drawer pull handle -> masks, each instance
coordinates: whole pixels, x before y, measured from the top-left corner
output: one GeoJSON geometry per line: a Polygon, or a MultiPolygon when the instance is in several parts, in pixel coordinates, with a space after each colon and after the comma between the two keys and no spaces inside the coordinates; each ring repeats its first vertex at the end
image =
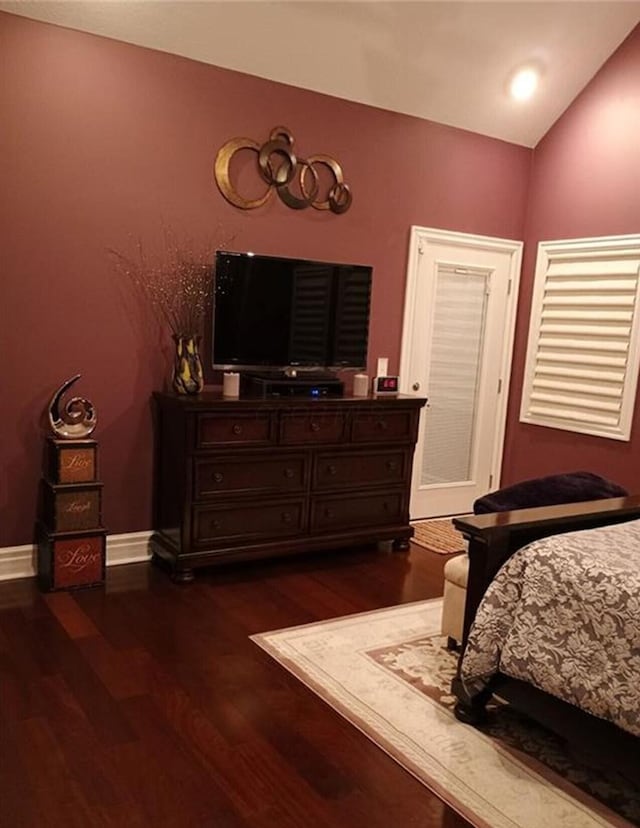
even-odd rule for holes
{"type": "Polygon", "coordinates": [[[215,472],[213,475],[213,479],[215,483],[222,483],[224,479],[224,477],[223,473],[219,472],[215,472]]]}
{"type": "Polygon", "coordinates": [[[284,477],[288,479],[292,479],[294,477],[294,473],[293,469],[287,467],[284,471],[284,477]]]}
{"type": "Polygon", "coordinates": [[[335,476],[337,472],[337,469],[335,465],[331,464],[327,466],[327,473],[330,475],[335,476]]]}
{"type": "Polygon", "coordinates": [[[220,530],[221,526],[221,525],[219,520],[212,520],[210,523],[210,530],[215,532],[216,531],[220,530]]]}
{"type": "Polygon", "coordinates": [[[286,524],[290,524],[292,520],[292,516],[290,512],[283,512],[281,516],[282,522],[286,524]]]}
{"type": "Polygon", "coordinates": [[[232,432],[236,435],[240,435],[242,432],[242,426],[238,424],[234,424],[232,428],[232,432]]]}
{"type": "Polygon", "coordinates": [[[398,466],[397,462],[395,461],[388,461],[387,464],[387,468],[389,471],[393,471],[397,470],[398,466]]]}
{"type": "Polygon", "coordinates": [[[312,422],[310,427],[313,432],[319,432],[320,428],[320,424],[316,422],[312,422]]]}
{"type": "Polygon", "coordinates": [[[390,508],[389,505],[390,504],[386,501],[384,502],[383,503],[383,510],[386,512],[388,512],[390,508]]]}
{"type": "Polygon", "coordinates": [[[332,518],[334,514],[333,510],[329,508],[325,508],[324,511],[324,517],[327,518],[332,518]]]}
{"type": "Polygon", "coordinates": [[[387,421],[383,420],[379,420],[376,425],[378,429],[383,431],[387,430],[388,426],[388,425],[387,421]]]}

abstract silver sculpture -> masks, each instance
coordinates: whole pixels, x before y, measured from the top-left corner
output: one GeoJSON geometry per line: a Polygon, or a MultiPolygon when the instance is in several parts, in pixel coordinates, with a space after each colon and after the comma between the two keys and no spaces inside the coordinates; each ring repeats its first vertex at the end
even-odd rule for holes
{"type": "Polygon", "coordinates": [[[82,439],[88,437],[96,427],[97,417],[93,404],[87,399],[80,397],[74,397],[66,403],[62,412],[60,408],[62,395],[82,376],[79,374],[63,383],[53,396],[49,405],[48,417],[50,425],[56,437],[63,439],[82,439]]]}

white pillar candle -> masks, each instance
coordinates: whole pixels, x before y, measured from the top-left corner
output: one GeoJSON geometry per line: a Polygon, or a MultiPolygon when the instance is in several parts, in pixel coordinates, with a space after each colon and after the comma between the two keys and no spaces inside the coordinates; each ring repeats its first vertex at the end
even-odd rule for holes
{"type": "Polygon", "coordinates": [[[236,372],[226,372],[223,376],[223,397],[239,397],[240,375],[236,372]]]}
{"type": "Polygon", "coordinates": [[[367,374],[359,373],[354,375],[353,390],[353,396],[360,397],[364,397],[368,396],[369,388],[369,378],[367,374]]]}

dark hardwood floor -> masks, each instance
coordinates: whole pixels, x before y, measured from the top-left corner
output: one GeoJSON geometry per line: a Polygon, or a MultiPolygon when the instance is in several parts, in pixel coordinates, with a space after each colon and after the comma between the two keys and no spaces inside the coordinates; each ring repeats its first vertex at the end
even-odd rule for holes
{"type": "Polygon", "coordinates": [[[106,588],[41,595],[32,580],[0,583],[0,825],[15,828],[22,826],[155,826],[321,828],[394,828],[400,826],[459,828],[470,825],[248,639],[249,634],[442,595],[442,569],[446,559],[414,546],[406,553],[360,550],[199,571],[195,583],[178,587],[152,565],[140,564],[109,568],[106,588]]]}

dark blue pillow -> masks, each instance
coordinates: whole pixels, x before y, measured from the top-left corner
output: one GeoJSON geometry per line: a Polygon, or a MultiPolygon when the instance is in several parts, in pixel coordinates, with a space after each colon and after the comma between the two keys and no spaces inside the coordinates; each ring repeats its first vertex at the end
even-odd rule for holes
{"type": "Polygon", "coordinates": [[[488,494],[476,500],[473,506],[474,514],[490,513],[575,502],[627,496],[628,490],[596,474],[584,471],[557,474],[523,481],[488,494]]]}

